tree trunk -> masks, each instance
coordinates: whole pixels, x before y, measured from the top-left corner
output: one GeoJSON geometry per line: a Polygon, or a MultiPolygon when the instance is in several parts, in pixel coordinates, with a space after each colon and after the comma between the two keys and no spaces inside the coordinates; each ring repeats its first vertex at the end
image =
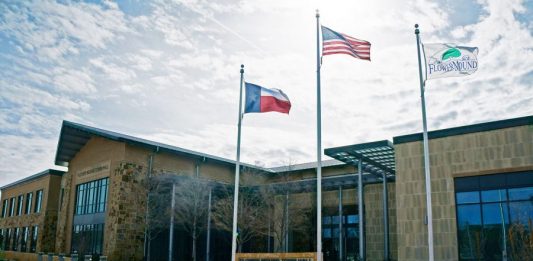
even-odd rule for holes
{"type": "Polygon", "coordinates": [[[193,235],[194,233],[192,240],[192,261],[196,261],[196,243],[197,239],[194,231],[193,235]]]}
{"type": "Polygon", "coordinates": [[[149,232],[147,239],[148,243],[147,241],[147,261],[150,261],[151,259],[151,238],[150,238],[151,236],[149,232]]]}
{"type": "Polygon", "coordinates": [[[194,216],[193,224],[192,239],[192,261],[196,261],[196,250],[197,232],[196,216],[194,216]]]}

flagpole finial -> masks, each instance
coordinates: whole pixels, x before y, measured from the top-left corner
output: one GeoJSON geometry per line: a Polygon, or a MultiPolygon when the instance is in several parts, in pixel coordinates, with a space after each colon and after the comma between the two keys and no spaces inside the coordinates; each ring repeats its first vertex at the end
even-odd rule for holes
{"type": "Polygon", "coordinates": [[[320,16],[319,11],[320,10],[316,9],[316,17],[319,18],[320,16]]]}
{"type": "Polygon", "coordinates": [[[415,34],[419,34],[419,32],[420,32],[418,28],[420,26],[417,24],[415,24],[415,34]]]}
{"type": "Polygon", "coordinates": [[[241,66],[240,72],[241,74],[244,73],[244,66],[242,63],[241,66]]]}

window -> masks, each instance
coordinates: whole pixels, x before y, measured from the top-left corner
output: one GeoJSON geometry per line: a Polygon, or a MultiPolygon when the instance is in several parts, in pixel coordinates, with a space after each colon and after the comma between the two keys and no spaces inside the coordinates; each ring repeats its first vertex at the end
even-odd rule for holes
{"type": "Polygon", "coordinates": [[[18,216],[22,215],[23,207],[24,197],[23,195],[19,195],[18,198],[17,210],[17,214],[18,216]]]}
{"type": "Polygon", "coordinates": [[[23,227],[22,230],[21,242],[20,251],[22,252],[26,252],[27,250],[27,245],[29,233],[29,228],[27,227],[23,227]]]}
{"type": "Polygon", "coordinates": [[[6,233],[5,229],[0,229],[0,250],[5,250],[4,247],[5,234],[6,233]]]}
{"type": "Polygon", "coordinates": [[[18,227],[14,229],[14,236],[13,238],[11,250],[16,251],[18,251],[18,245],[20,238],[20,227],[19,229],[18,227]]]}
{"type": "Polygon", "coordinates": [[[11,237],[12,235],[12,230],[11,228],[7,228],[5,233],[5,237],[3,243],[3,249],[5,250],[9,250],[11,237]]]}
{"type": "Polygon", "coordinates": [[[15,199],[14,197],[10,199],[9,214],[10,218],[12,216],[14,216],[15,212],[15,205],[16,197],[15,199]]]}
{"type": "Polygon", "coordinates": [[[97,180],[77,185],[76,190],[76,198],[75,215],[83,215],[88,214],[101,213],[105,212],[106,206],[107,193],[108,181],[108,177],[103,179],[97,180]]]}
{"type": "Polygon", "coordinates": [[[8,201],[9,200],[5,199],[2,204],[2,215],[1,213],[2,218],[5,218],[7,215],[8,205],[8,201]]]}
{"type": "Polygon", "coordinates": [[[33,196],[33,193],[31,192],[26,194],[26,201],[25,214],[30,214],[31,212],[33,196]]]}
{"type": "Polygon", "coordinates": [[[76,251],[82,255],[89,254],[102,254],[102,250],[104,235],[104,224],[91,224],[87,225],[76,225],[73,227],[72,244],[72,252],[76,251]]]}
{"type": "Polygon", "coordinates": [[[43,194],[43,190],[40,190],[36,192],[36,199],[34,213],[39,213],[41,211],[42,203],[43,194]]]}
{"type": "Polygon", "coordinates": [[[533,233],[531,225],[533,221],[533,171],[526,172],[459,178],[455,178],[455,188],[458,237],[459,260],[502,260],[502,253],[506,251],[511,260],[519,260],[522,249],[525,245],[521,241],[516,239],[521,236],[533,233]]]}
{"type": "Polygon", "coordinates": [[[33,226],[33,227],[30,240],[30,252],[36,253],[36,248],[38,237],[38,226],[33,226]]]}
{"type": "Polygon", "coordinates": [[[338,212],[338,208],[325,208],[323,212],[322,223],[323,248],[324,256],[324,260],[338,260],[339,258],[340,250],[342,249],[342,256],[346,258],[346,260],[355,260],[356,257],[359,251],[359,216],[355,205],[345,205],[343,208],[343,215],[339,217],[338,212]],[[340,245],[339,239],[342,235],[342,247],[340,245]],[[342,221],[342,230],[339,229],[339,226],[342,221]]]}

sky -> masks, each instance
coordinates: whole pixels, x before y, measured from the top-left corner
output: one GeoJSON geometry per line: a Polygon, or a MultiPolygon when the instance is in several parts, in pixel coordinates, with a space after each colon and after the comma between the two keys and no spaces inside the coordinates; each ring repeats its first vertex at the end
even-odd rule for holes
{"type": "Polygon", "coordinates": [[[355,59],[347,55],[323,56],[321,71],[322,83],[322,144],[324,148],[388,139],[422,131],[419,81],[414,23],[419,23],[423,43],[455,43],[479,48],[479,70],[471,76],[430,80],[426,86],[426,104],[429,131],[496,120],[533,115],[533,0],[440,0],[377,0],[371,1],[309,0],[234,0],[120,1],[114,2],[84,1],[14,1],[0,1],[0,186],[49,168],[64,169],[53,165],[61,124],[65,120],[131,135],[230,159],[235,159],[237,134],[240,64],[245,66],[244,80],[270,88],[280,88],[291,98],[292,108],[289,115],[277,113],[247,114],[243,117],[241,160],[245,162],[268,167],[316,161],[316,9],[320,9],[320,23],[334,30],[371,42],[371,62],[355,59]]]}

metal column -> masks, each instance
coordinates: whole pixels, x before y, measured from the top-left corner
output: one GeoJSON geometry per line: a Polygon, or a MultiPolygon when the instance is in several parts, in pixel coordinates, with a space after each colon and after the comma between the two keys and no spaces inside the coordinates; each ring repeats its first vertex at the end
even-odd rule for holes
{"type": "Polygon", "coordinates": [[[210,186],[209,191],[208,211],[207,223],[207,227],[206,246],[206,261],[209,261],[210,259],[210,248],[211,228],[211,215],[212,195],[212,189],[210,186]]]}
{"type": "Polygon", "coordinates": [[[339,201],[338,208],[339,214],[338,212],[339,222],[339,261],[342,261],[343,259],[343,212],[342,199],[343,201],[342,192],[342,185],[339,185],[339,193],[338,197],[339,201]]]}
{"type": "Polygon", "coordinates": [[[288,189],[286,193],[285,210],[285,228],[284,226],[285,231],[284,246],[285,244],[284,250],[287,254],[289,251],[289,193],[288,189]]]}
{"type": "Polygon", "coordinates": [[[176,185],[177,184],[173,183],[172,191],[171,210],[170,230],[169,236],[169,240],[168,261],[172,261],[173,259],[173,243],[174,225],[174,221],[175,201],[175,195],[176,185]]]}
{"type": "Polygon", "coordinates": [[[359,230],[359,250],[360,260],[365,260],[365,248],[364,221],[364,213],[363,204],[364,200],[363,185],[363,180],[362,176],[363,174],[362,167],[362,163],[361,159],[359,159],[358,166],[358,202],[359,230]]]}
{"type": "Polygon", "coordinates": [[[389,252],[389,230],[388,209],[388,194],[387,179],[386,172],[383,171],[383,209],[384,231],[384,260],[388,261],[390,257],[389,252]]]}

